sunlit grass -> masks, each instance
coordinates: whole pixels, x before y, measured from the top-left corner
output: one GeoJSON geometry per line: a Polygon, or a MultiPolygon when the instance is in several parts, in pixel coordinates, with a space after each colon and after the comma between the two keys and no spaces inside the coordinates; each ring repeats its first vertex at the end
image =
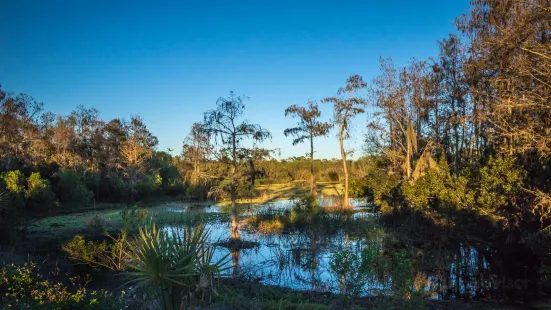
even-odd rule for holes
{"type": "Polygon", "coordinates": [[[258,226],[258,231],[264,233],[276,233],[280,232],[284,228],[284,224],[280,221],[277,219],[273,219],[275,220],[271,220],[260,222],[258,226]]]}
{"type": "MultiPolygon", "coordinates": [[[[298,199],[310,193],[310,186],[308,182],[304,181],[295,181],[287,183],[267,184],[257,185],[255,189],[259,195],[250,199],[238,199],[237,202],[239,205],[260,204],[272,201],[290,199],[298,199]]],[[[340,196],[343,192],[343,186],[341,183],[329,182],[317,182],[317,193],[324,196],[340,196]]],[[[224,206],[230,205],[231,201],[227,200],[216,203],[219,205],[224,206]]]]}

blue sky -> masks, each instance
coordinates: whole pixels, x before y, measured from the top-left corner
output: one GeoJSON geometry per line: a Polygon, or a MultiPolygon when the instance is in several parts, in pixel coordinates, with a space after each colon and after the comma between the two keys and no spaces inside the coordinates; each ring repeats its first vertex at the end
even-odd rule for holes
{"type": "MultiPolygon", "coordinates": [[[[26,93],[45,103],[46,110],[66,115],[79,104],[99,109],[103,119],[128,118],[132,115],[141,115],[150,129],[159,139],[159,149],[171,148],[180,153],[182,142],[192,123],[202,119],[203,112],[214,107],[217,98],[228,94],[231,89],[252,99],[247,103],[246,118],[254,123],[259,123],[272,132],[273,140],[264,146],[282,149],[282,157],[305,155],[308,149],[306,145],[292,147],[290,138],[283,137],[283,129],[295,124],[293,120],[284,118],[284,109],[291,104],[304,104],[309,99],[317,100],[335,94],[349,75],[357,73],[369,81],[378,74],[380,56],[394,58],[396,65],[404,65],[413,57],[423,59],[437,55],[437,41],[455,31],[454,19],[469,8],[468,0],[370,1],[260,1],[73,1],[26,1],[4,0],[1,5],[3,13],[0,19],[0,83],[5,91],[26,93]]],[[[338,144],[334,134],[318,142],[316,157],[330,158],[339,156],[338,144]]],[[[349,140],[348,147],[360,154],[362,133],[366,122],[365,115],[355,119],[354,139],[349,140]]],[[[322,108],[323,117],[330,117],[331,109],[327,106],[322,108]]]]}

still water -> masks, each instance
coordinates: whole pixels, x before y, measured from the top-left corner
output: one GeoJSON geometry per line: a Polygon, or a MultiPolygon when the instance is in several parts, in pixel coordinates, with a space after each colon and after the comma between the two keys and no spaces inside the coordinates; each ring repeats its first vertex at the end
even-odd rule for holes
{"type": "MultiPolygon", "coordinates": [[[[273,285],[299,290],[340,293],[363,296],[378,295],[392,295],[406,298],[414,294],[420,294],[435,299],[470,298],[486,298],[527,291],[534,283],[527,273],[523,276],[511,276],[502,269],[508,265],[498,251],[485,244],[471,244],[460,241],[448,244],[426,244],[413,246],[403,242],[409,236],[400,236],[382,225],[378,214],[373,212],[363,201],[351,201],[355,213],[346,215],[327,213],[314,223],[298,228],[286,228],[276,233],[263,233],[247,224],[247,218],[260,214],[288,214],[293,206],[293,201],[283,200],[245,210],[242,214],[241,229],[241,240],[254,245],[247,248],[233,249],[220,245],[230,239],[229,222],[220,219],[206,223],[206,228],[210,233],[209,242],[216,247],[214,261],[228,255],[231,266],[227,271],[228,275],[241,277],[267,285],[273,285]]],[[[199,212],[216,213],[223,211],[219,206],[202,207],[199,212]]],[[[185,208],[174,208],[171,212],[192,212],[185,208]]],[[[318,201],[321,205],[329,205],[332,201],[322,199],[318,201]]],[[[168,230],[177,231],[178,227],[167,227],[168,230]]]]}

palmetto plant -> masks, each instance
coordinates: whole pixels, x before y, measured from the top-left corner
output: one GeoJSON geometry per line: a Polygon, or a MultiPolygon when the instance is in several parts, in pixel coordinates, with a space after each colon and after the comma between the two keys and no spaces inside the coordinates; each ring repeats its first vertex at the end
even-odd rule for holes
{"type": "Polygon", "coordinates": [[[131,245],[129,250],[132,261],[128,264],[132,271],[128,273],[131,278],[129,282],[135,284],[137,289],[145,291],[152,304],[151,306],[168,310],[193,308],[194,303],[203,301],[208,294],[214,291],[213,278],[220,275],[226,268],[227,256],[213,263],[214,247],[207,244],[208,233],[202,225],[192,228],[177,229],[169,231],[161,229],[152,224],[140,229],[139,234],[131,245]]]}

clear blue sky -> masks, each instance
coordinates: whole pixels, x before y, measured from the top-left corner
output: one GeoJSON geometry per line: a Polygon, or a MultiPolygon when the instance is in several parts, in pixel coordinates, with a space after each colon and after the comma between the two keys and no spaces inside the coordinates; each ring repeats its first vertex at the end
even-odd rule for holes
{"type": "MultiPolygon", "coordinates": [[[[0,83],[6,91],[26,93],[45,103],[46,110],[66,115],[79,104],[98,108],[105,121],[116,117],[127,118],[136,114],[142,116],[150,129],[159,139],[159,149],[171,148],[180,153],[182,142],[192,123],[202,119],[203,112],[214,107],[217,98],[228,94],[230,90],[250,96],[247,108],[247,119],[264,126],[273,132],[273,140],[265,146],[282,148],[284,157],[305,155],[308,146],[291,147],[291,138],[283,137],[282,130],[294,122],[284,117],[284,109],[291,104],[303,104],[309,99],[319,99],[334,94],[350,74],[359,73],[369,81],[379,73],[379,56],[392,57],[397,65],[404,65],[413,57],[423,59],[437,55],[437,41],[455,31],[454,18],[468,9],[468,0],[368,1],[280,1],[155,1],[48,1],[2,0],[1,4],[0,33],[0,83]]],[[[339,157],[338,145],[334,135],[318,142],[317,157],[339,157]]],[[[349,141],[349,147],[360,151],[362,133],[367,118],[363,116],[354,121],[356,138],[349,141]]],[[[332,110],[324,106],[323,115],[328,118],[332,110]]]]}

